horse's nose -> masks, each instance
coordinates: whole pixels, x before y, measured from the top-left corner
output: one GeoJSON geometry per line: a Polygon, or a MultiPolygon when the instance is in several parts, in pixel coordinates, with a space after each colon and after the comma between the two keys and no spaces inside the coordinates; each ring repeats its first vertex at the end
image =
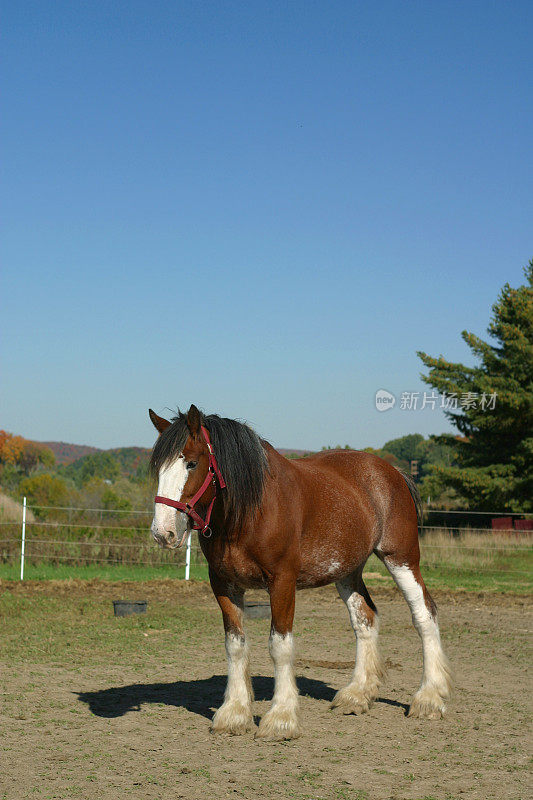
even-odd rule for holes
{"type": "Polygon", "coordinates": [[[175,531],[168,529],[166,530],[156,530],[152,532],[153,537],[158,544],[166,548],[172,548],[176,547],[178,541],[178,537],[175,531]]]}
{"type": "Polygon", "coordinates": [[[176,533],[172,530],[166,530],[164,538],[169,545],[173,546],[177,539],[178,538],[176,533]]]}
{"type": "Polygon", "coordinates": [[[153,530],[152,528],[152,534],[154,539],[161,545],[167,544],[166,543],[166,536],[158,530],[153,530]]]}

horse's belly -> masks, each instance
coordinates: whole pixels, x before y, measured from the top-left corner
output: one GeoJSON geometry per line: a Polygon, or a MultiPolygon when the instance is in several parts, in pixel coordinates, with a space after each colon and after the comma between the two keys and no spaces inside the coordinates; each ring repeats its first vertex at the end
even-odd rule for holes
{"type": "Polygon", "coordinates": [[[263,588],[265,585],[264,575],[257,563],[241,554],[232,553],[226,555],[217,566],[217,573],[228,581],[244,589],[253,588],[263,588]]]}
{"type": "Polygon", "coordinates": [[[332,561],[320,568],[317,567],[305,568],[300,571],[297,581],[297,589],[312,588],[326,585],[334,582],[351,573],[353,570],[348,568],[336,561],[332,561]]]}
{"type": "Polygon", "coordinates": [[[372,551],[372,544],[369,536],[356,537],[344,535],[337,536],[305,538],[301,542],[300,557],[301,564],[297,584],[298,588],[309,588],[328,584],[336,581],[352,573],[367,560],[372,551]]]}

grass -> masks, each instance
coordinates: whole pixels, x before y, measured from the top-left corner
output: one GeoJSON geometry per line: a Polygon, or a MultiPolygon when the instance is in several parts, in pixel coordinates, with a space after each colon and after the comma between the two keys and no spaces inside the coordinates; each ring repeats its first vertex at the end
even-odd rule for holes
{"type": "MultiPolygon", "coordinates": [[[[149,602],[147,614],[115,619],[113,612],[112,595],[121,597],[117,589],[84,592],[82,587],[78,586],[66,594],[62,592],[21,594],[8,591],[0,592],[0,616],[3,620],[0,650],[1,658],[12,663],[27,661],[34,663],[68,663],[71,668],[82,667],[87,664],[142,663],[146,656],[156,649],[161,658],[171,661],[177,642],[200,630],[215,643],[220,641],[220,616],[215,605],[208,609],[190,604],[182,604],[178,607],[170,589],[168,599],[159,594],[156,602],[149,602]]],[[[183,654],[184,659],[194,660],[194,650],[183,654]]],[[[128,588],[129,595],[135,595],[135,588],[128,588]]]]}
{"type": "MultiPolygon", "coordinates": [[[[421,560],[421,569],[424,579],[430,588],[513,592],[517,594],[530,594],[533,590],[533,543],[530,537],[466,531],[455,537],[445,529],[428,532],[420,538],[421,560]]],[[[367,579],[368,584],[380,582],[388,575],[386,568],[374,555],[367,562],[366,570],[375,576],[367,579]]]]}
{"type": "MultiPolygon", "coordinates": [[[[530,594],[533,590],[533,540],[529,537],[467,531],[455,536],[445,529],[428,531],[420,539],[422,572],[428,587],[438,589],[463,589],[471,591],[491,591],[530,594]]],[[[25,569],[25,578],[34,580],[63,579],[144,580],[184,578],[185,570],[184,564],[169,559],[167,563],[83,563],[83,556],[78,560],[82,563],[57,563],[40,556],[32,558],[31,541],[29,541],[25,569]]],[[[368,585],[390,581],[386,568],[375,556],[371,556],[365,570],[368,585]]],[[[207,565],[200,552],[193,547],[191,578],[198,580],[208,580],[207,565]]],[[[0,580],[18,580],[20,576],[20,563],[13,557],[0,564],[0,580]]],[[[157,558],[162,557],[155,550],[157,558]]],[[[184,558],[181,551],[178,558],[184,558]]]]}
{"type": "MultiPolygon", "coordinates": [[[[174,565],[170,563],[161,566],[128,564],[88,564],[84,565],[56,564],[43,561],[36,563],[29,562],[25,564],[24,573],[24,580],[42,580],[97,579],[113,581],[140,581],[171,578],[176,579],[183,579],[185,575],[185,564],[174,565]]],[[[0,563],[0,579],[7,580],[20,580],[20,563],[0,563]]],[[[206,561],[191,564],[190,576],[194,580],[208,580],[208,571],[206,561]]]]}

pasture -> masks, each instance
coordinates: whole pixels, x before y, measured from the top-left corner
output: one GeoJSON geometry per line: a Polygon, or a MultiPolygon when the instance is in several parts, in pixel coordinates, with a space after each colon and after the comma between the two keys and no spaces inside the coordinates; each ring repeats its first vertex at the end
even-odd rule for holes
{"type": "MultiPolygon", "coordinates": [[[[116,527],[116,523],[104,525],[95,523],[86,512],[79,515],[84,524],[31,522],[27,527],[24,577],[28,579],[39,580],[61,579],[146,580],[183,578],[185,573],[185,548],[170,552],[156,548],[148,531],[149,523],[116,527]]],[[[484,529],[464,529],[460,532],[445,528],[422,528],[420,538],[422,574],[430,587],[440,589],[461,589],[528,594],[533,593],[533,538],[528,534],[499,533],[484,529]]],[[[3,532],[0,541],[0,580],[18,580],[20,575],[20,523],[1,522],[3,532]]],[[[390,580],[385,566],[373,554],[366,565],[366,577],[369,586],[380,585],[390,580]]],[[[192,544],[191,577],[197,580],[208,580],[207,564],[194,534],[192,544]]]]}
{"type": "MultiPolygon", "coordinates": [[[[422,672],[421,647],[407,607],[389,579],[368,580],[381,616],[381,650],[389,674],[369,715],[345,716],[328,708],[336,689],[348,683],[356,647],[346,611],[332,587],[298,593],[295,622],[296,662],[304,736],[287,743],[254,740],[252,732],[237,738],[209,734],[209,721],[224,692],[226,663],[220,613],[207,583],[164,580],[139,582],[73,581],[0,581],[2,708],[0,792],[1,800],[128,797],[148,799],[295,798],[302,800],[385,800],[458,800],[464,798],[523,800],[531,795],[528,788],[527,735],[529,714],[527,669],[530,659],[531,603],[526,595],[435,590],[444,644],[454,670],[455,691],[444,721],[407,720],[404,713],[422,672]],[[148,599],[150,608],[145,616],[114,619],[111,599],[148,599]]],[[[272,666],[267,649],[269,620],[248,620],[257,718],[266,711],[273,689],[272,666]]]]}

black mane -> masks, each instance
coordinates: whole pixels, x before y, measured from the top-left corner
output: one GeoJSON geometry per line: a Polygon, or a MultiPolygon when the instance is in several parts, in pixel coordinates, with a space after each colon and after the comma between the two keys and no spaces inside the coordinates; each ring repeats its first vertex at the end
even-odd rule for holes
{"type": "MultiPolygon", "coordinates": [[[[222,492],[226,522],[231,527],[241,527],[248,515],[253,515],[261,504],[265,477],[268,467],[266,454],[259,436],[247,424],[215,415],[202,415],[202,423],[209,432],[216,459],[227,486],[222,492]]],[[[178,410],[177,416],[173,417],[170,426],[166,428],[155,443],[150,460],[150,471],[156,477],[165,463],[176,458],[183,449],[190,434],[187,424],[187,415],[178,410]]]]}

